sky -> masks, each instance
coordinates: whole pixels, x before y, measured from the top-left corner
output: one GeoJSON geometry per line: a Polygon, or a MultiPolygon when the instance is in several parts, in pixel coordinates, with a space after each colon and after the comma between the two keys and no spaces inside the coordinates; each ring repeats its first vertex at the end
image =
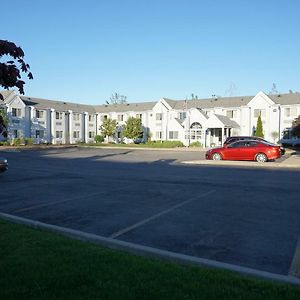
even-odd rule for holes
{"type": "Polygon", "coordinates": [[[26,81],[25,92],[27,96],[89,104],[102,104],[109,100],[112,93],[116,92],[127,97],[128,102],[158,101],[162,97],[173,99],[183,99],[190,98],[192,93],[200,98],[209,98],[213,95],[222,96],[254,95],[260,91],[271,92],[274,82],[278,92],[300,91],[300,0],[294,0],[222,0],[97,0],[53,0],[49,1],[31,0],[19,0],[9,1],[1,0],[1,20],[0,39],[12,41],[22,48],[25,53],[25,60],[30,66],[35,80],[26,81]]]}

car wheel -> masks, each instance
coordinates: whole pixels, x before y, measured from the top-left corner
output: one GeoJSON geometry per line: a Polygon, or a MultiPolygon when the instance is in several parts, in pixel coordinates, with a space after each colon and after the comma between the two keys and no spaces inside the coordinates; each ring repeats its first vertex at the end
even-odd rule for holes
{"type": "Polygon", "coordinates": [[[265,154],[261,153],[257,154],[255,159],[256,159],[257,162],[266,162],[267,160],[267,156],[265,154]]]}
{"type": "Polygon", "coordinates": [[[212,157],[212,160],[222,160],[222,158],[220,154],[218,153],[214,153],[212,157]]]}

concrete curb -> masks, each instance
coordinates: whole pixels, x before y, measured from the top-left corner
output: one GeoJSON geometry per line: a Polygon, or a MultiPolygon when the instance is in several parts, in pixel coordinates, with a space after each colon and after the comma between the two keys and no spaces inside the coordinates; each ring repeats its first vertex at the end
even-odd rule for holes
{"type": "Polygon", "coordinates": [[[266,272],[240,266],[230,264],[192,256],[181,254],[159,249],[127,242],[104,237],[67,228],[40,222],[3,213],[0,213],[0,217],[5,220],[24,225],[37,229],[45,230],[57,233],[61,235],[69,237],[114,249],[128,252],[136,255],[163,259],[187,265],[202,266],[210,268],[223,269],[249,276],[278,282],[300,286],[300,279],[295,277],[266,272]]]}
{"type": "Polygon", "coordinates": [[[36,151],[49,150],[66,149],[70,149],[75,148],[78,146],[76,145],[62,145],[57,146],[53,145],[46,146],[48,145],[43,145],[39,146],[0,146],[0,151],[13,151],[11,152],[18,151],[36,151]]]}
{"type": "Polygon", "coordinates": [[[299,169],[300,171],[300,165],[277,163],[270,162],[264,163],[249,162],[233,161],[220,161],[200,160],[196,160],[192,161],[182,161],[181,164],[198,165],[214,166],[235,167],[243,167],[260,168],[264,168],[268,169],[272,168],[283,169],[287,168],[288,169],[299,169]]]}
{"type": "Polygon", "coordinates": [[[83,148],[102,149],[110,149],[127,150],[125,149],[132,150],[138,150],[157,151],[167,151],[186,152],[199,152],[208,150],[204,148],[199,148],[195,147],[191,148],[186,147],[168,148],[163,148],[135,147],[125,147],[119,146],[121,147],[115,146],[116,147],[104,146],[89,146],[79,145],[78,148],[83,148]]]}

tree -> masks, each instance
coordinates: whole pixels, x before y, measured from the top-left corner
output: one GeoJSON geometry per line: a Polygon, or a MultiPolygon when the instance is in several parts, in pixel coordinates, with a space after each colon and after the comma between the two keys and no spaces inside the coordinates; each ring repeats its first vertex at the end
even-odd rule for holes
{"type": "Polygon", "coordinates": [[[133,139],[141,137],[142,131],[142,123],[140,118],[129,117],[127,121],[124,126],[122,133],[123,136],[129,138],[129,139],[133,139]]]}
{"type": "Polygon", "coordinates": [[[112,94],[110,98],[110,104],[113,104],[114,105],[127,103],[127,97],[116,92],[112,94]]]}
{"type": "Polygon", "coordinates": [[[296,118],[295,119],[292,124],[292,135],[299,137],[300,137],[300,115],[296,118]]]}
{"type": "Polygon", "coordinates": [[[113,136],[115,132],[117,124],[116,120],[110,119],[111,118],[106,118],[108,119],[103,120],[103,122],[99,129],[100,129],[101,132],[103,136],[107,137],[109,142],[109,137],[113,136]]]}
{"type": "Polygon", "coordinates": [[[270,92],[269,91],[269,95],[278,94],[279,93],[277,89],[277,87],[275,83],[273,83],[272,86],[272,88],[270,92]]]}
{"type": "MultiPolygon", "coordinates": [[[[10,59],[4,62],[0,62],[0,86],[7,90],[13,87],[18,88],[20,94],[24,94],[24,86],[25,82],[21,78],[21,72],[25,73],[29,79],[33,79],[33,76],[31,72],[29,72],[30,67],[24,60],[24,53],[22,49],[18,47],[12,42],[4,40],[0,40],[0,59],[7,55],[10,59]]],[[[3,97],[0,92],[0,99],[3,99],[3,97]]]]}
{"type": "MultiPolygon", "coordinates": [[[[0,137],[1,135],[5,140],[7,137],[7,131],[8,121],[8,117],[6,112],[5,109],[0,107],[0,137]]],[[[0,138],[1,140],[1,137],[0,138]]]]}
{"type": "Polygon", "coordinates": [[[198,100],[198,96],[193,93],[191,93],[191,99],[194,100],[198,100]]]}
{"type": "Polygon", "coordinates": [[[263,129],[261,117],[259,114],[257,121],[257,124],[256,129],[255,136],[259,137],[264,138],[263,129]]]}

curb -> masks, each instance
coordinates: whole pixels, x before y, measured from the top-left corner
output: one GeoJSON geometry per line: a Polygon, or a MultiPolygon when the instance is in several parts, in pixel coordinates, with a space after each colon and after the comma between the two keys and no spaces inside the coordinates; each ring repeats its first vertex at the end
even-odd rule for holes
{"type": "Polygon", "coordinates": [[[111,149],[126,150],[124,149],[133,150],[138,150],[157,151],[167,151],[186,152],[198,152],[205,151],[208,149],[202,148],[196,148],[198,147],[190,148],[186,147],[168,148],[157,148],[139,147],[125,147],[119,146],[121,147],[115,146],[117,147],[103,146],[78,146],[78,148],[83,148],[102,149],[111,149]]]}
{"type": "Polygon", "coordinates": [[[15,146],[10,146],[8,147],[4,146],[0,146],[0,151],[12,151],[10,152],[19,151],[37,151],[48,150],[67,149],[77,148],[77,145],[71,145],[55,146],[51,145],[53,146],[23,146],[25,147],[19,146],[21,147],[15,146]]]}
{"type": "Polygon", "coordinates": [[[288,164],[278,163],[274,163],[270,162],[261,164],[262,163],[248,162],[242,162],[226,161],[211,161],[201,160],[197,161],[195,160],[193,161],[181,161],[182,164],[195,165],[213,166],[236,167],[243,167],[260,168],[264,168],[268,169],[272,168],[281,169],[299,169],[300,171],[300,165],[288,164]]]}
{"type": "Polygon", "coordinates": [[[31,220],[3,213],[0,213],[0,217],[5,220],[35,228],[57,233],[61,235],[77,239],[78,240],[85,241],[117,250],[125,251],[136,255],[157,258],[163,259],[187,265],[199,266],[217,269],[222,269],[253,277],[294,285],[300,285],[300,279],[292,276],[287,276],[253,269],[236,265],[216,261],[177,253],[150,247],[104,237],[67,228],[31,220]]]}

